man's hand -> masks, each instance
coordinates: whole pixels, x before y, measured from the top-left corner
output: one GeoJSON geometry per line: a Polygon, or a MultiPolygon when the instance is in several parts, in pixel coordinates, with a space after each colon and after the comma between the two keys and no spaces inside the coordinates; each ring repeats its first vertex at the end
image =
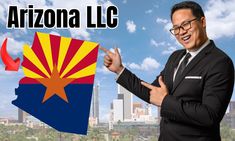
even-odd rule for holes
{"type": "Polygon", "coordinates": [[[161,107],[162,102],[166,95],[168,95],[168,91],[167,87],[164,83],[162,79],[162,76],[160,76],[158,80],[158,81],[160,85],[160,87],[157,87],[142,81],[141,84],[146,87],[150,89],[150,103],[151,103],[157,106],[161,107]]]}
{"type": "Polygon", "coordinates": [[[117,48],[115,48],[115,53],[112,52],[108,50],[107,49],[100,46],[99,45],[99,49],[100,49],[106,53],[106,55],[104,57],[104,65],[111,71],[117,73],[115,74],[119,74],[123,68],[124,68],[122,64],[121,57],[117,48]]]}

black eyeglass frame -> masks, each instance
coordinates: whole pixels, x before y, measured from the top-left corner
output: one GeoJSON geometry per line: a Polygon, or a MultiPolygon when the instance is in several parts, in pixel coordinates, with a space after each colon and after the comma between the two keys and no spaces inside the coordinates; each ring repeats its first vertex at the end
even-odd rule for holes
{"type": "Polygon", "coordinates": [[[169,30],[171,33],[172,34],[174,35],[178,35],[180,33],[180,29],[187,30],[188,30],[192,27],[191,22],[192,24],[192,21],[198,20],[198,18],[194,18],[194,19],[187,21],[183,22],[180,26],[174,27],[169,30]],[[177,31],[177,33],[175,34],[175,31],[177,31]],[[188,28],[185,28],[186,27],[188,28]]]}

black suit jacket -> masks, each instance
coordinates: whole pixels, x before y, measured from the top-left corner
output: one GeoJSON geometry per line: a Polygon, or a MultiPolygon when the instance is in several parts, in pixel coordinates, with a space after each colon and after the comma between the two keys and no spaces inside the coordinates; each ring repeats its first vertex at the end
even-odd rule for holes
{"type": "MultiPolygon", "coordinates": [[[[173,82],[174,69],[178,66],[179,61],[186,52],[186,49],[175,51],[169,58],[164,69],[161,73],[163,77],[164,83],[168,86],[169,94],[164,99],[161,106],[161,111],[160,134],[159,141],[220,141],[220,122],[224,115],[230,100],[232,94],[234,83],[234,70],[233,63],[227,55],[215,46],[214,42],[210,40],[210,43],[194,57],[184,70],[180,78],[173,82]]],[[[149,103],[149,89],[148,89],[140,84],[141,80],[127,69],[125,69],[116,82],[124,87],[145,101],[149,103]]],[[[158,77],[152,84],[159,87],[158,77]]]]}

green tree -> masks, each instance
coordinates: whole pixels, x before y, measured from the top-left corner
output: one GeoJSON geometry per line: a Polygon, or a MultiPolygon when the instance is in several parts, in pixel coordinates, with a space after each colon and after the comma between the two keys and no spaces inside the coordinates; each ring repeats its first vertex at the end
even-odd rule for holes
{"type": "Polygon", "coordinates": [[[221,133],[221,137],[223,141],[235,141],[235,131],[230,128],[226,123],[222,122],[221,125],[220,129],[221,133]]]}

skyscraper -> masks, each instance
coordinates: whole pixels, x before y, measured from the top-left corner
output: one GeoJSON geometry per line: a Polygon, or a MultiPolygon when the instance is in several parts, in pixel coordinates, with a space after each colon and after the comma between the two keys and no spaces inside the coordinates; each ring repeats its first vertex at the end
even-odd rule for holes
{"type": "Polygon", "coordinates": [[[118,121],[122,122],[124,117],[123,112],[123,100],[119,99],[114,99],[111,108],[112,106],[112,116],[113,114],[112,120],[115,122],[120,122],[118,121]]]}
{"type": "Polygon", "coordinates": [[[90,113],[90,117],[97,118],[97,122],[99,123],[99,84],[95,85],[94,84],[93,90],[92,99],[90,113]]]}
{"type": "Polygon", "coordinates": [[[128,121],[132,120],[133,106],[133,97],[132,93],[125,89],[125,88],[118,84],[118,99],[122,99],[123,101],[123,108],[124,122],[125,120],[128,121]]]}
{"type": "Polygon", "coordinates": [[[26,112],[19,108],[18,109],[18,122],[21,123],[25,122],[26,118],[28,115],[26,112]]]}

